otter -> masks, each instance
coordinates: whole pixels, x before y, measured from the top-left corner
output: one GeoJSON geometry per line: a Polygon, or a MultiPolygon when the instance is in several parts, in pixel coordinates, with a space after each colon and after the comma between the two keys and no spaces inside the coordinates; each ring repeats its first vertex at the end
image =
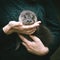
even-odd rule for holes
{"type": "Polygon", "coordinates": [[[37,23],[37,18],[35,13],[29,10],[25,10],[21,12],[19,17],[19,21],[23,23],[25,25],[30,25],[35,23],[36,21],[37,23]]]}
{"type": "MultiPolygon", "coordinates": [[[[40,38],[43,43],[45,46],[49,46],[50,43],[52,43],[53,37],[53,35],[51,31],[43,24],[41,24],[38,28],[37,26],[37,30],[32,34],[35,35],[39,38],[40,38]]],[[[21,12],[19,17],[19,21],[23,23],[25,25],[29,25],[33,24],[38,21],[37,17],[35,13],[29,10],[25,10],[21,12]]],[[[30,35],[22,34],[23,35],[29,40],[32,41],[32,39],[28,36],[30,35]]]]}

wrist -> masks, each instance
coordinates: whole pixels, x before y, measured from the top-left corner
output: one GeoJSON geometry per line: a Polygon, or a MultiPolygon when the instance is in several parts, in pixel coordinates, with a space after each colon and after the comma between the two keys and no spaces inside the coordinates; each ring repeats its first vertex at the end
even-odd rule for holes
{"type": "Polygon", "coordinates": [[[3,27],[3,29],[4,33],[9,34],[11,34],[11,28],[7,23],[7,25],[3,27]]]}

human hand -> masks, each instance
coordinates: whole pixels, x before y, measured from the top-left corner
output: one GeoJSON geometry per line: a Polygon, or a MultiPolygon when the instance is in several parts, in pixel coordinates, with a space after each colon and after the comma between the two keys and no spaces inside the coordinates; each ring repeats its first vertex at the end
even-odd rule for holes
{"type": "Polygon", "coordinates": [[[33,41],[29,41],[28,39],[21,35],[18,36],[22,39],[23,42],[21,43],[26,47],[27,51],[33,54],[43,56],[41,55],[46,55],[48,53],[49,49],[46,47],[44,45],[41,40],[37,37],[32,35],[30,35],[30,39],[31,37],[33,41]]]}
{"type": "Polygon", "coordinates": [[[31,25],[27,25],[27,26],[22,24],[21,22],[11,21],[7,24],[7,25],[3,27],[3,29],[6,34],[10,34],[14,32],[26,34],[31,34],[35,32],[36,31],[36,27],[38,27],[41,22],[42,21],[39,21],[31,25]]]}

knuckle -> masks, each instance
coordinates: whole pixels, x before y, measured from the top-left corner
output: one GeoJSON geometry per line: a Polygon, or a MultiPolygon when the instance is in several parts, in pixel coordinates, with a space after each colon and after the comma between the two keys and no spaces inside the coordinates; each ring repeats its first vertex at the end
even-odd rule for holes
{"type": "Polygon", "coordinates": [[[9,26],[14,26],[15,22],[16,21],[10,21],[9,24],[9,26]]]}
{"type": "Polygon", "coordinates": [[[9,24],[11,24],[15,23],[15,21],[10,21],[9,24]]]}

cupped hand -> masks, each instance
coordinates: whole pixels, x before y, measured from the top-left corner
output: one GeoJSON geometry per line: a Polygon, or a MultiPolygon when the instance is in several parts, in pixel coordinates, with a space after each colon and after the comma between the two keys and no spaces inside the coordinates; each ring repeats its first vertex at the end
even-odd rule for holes
{"type": "Polygon", "coordinates": [[[4,28],[3,30],[6,31],[8,31],[5,33],[10,34],[14,32],[26,34],[31,34],[35,32],[36,31],[36,27],[38,27],[40,25],[41,21],[39,21],[31,25],[24,25],[20,22],[12,21],[10,21],[4,28]],[[5,29],[6,30],[4,30],[4,29],[5,29]]]}

